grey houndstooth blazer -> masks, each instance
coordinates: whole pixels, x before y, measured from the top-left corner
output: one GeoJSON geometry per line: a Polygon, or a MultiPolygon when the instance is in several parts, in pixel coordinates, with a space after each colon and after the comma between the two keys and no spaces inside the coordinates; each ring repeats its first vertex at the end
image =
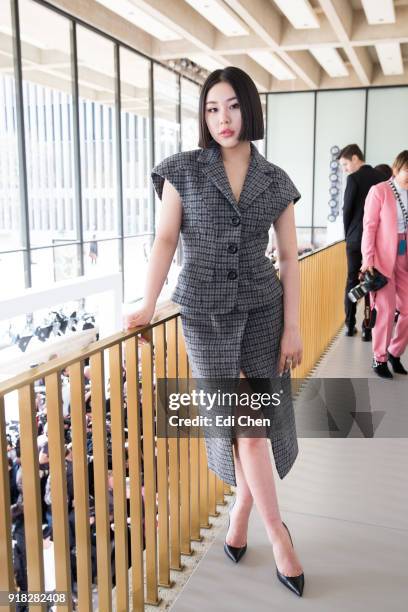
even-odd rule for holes
{"type": "Polygon", "coordinates": [[[160,200],[165,179],[172,183],[180,195],[183,207],[181,229],[183,252],[183,266],[171,299],[182,306],[183,311],[214,313],[227,313],[234,307],[245,311],[271,303],[283,294],[282,286],[272,263],[265,255],[270,227],[289,203],[299,200],[300,194],[285,171],[265,159],[251,142],[251,159],[239,202],[235,200],[225,170],[219,145],[213,141],[209,148],[177,153],[165,159],[153,168],[151,177],[160,200]]]}

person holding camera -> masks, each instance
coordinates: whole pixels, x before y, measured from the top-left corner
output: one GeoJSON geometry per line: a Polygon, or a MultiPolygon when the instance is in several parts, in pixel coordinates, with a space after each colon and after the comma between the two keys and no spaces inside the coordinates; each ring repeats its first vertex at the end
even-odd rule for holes
{"type": "Polygon", "coordinates": [[[387,284],[377,291],[370,293],[371,308],[375,308],[377,312],[376,321],[372,331],[373,347],[373,360],[372,367],[377,375],[384,378],[394,378],[386,363],[390,362],[394,373],[407,375],[407,371],[399,360],[408,343],[408,266],[407,243],[408,213],[408,150],[403,150],[396,158],[392,166],[393,174],[391,179],[371,187],[365,203],[363,223],[362,248],[362,274],[368,270],[372,275],[376,270],[388,278],[387,284]],[[400,313],[393,334],[393,327],[396,307],[400,313]]]}
{"type": "MultiPolygon", "coordinates": [[[[344,173],[348,175],[344,196],[343,215],[344,233],[346,242],[347,264],[348,268],[344,302],[345,312],[346,336],[352,337],[356,332],[356,303],[350,300],[348,296],[349,292],[359,281],[359,271],[362,264],[361,245],[363,226],[364,203],[370,188],[374,185],[385,180],[383,175],[365,162],[363,153],[357,144],[351,144],[344,147],[339,153],[337,157],[344,173]]],[[[363,322],[362,333],[362,340],[371,341],[371,330],[366,328],[363,322]]]]}

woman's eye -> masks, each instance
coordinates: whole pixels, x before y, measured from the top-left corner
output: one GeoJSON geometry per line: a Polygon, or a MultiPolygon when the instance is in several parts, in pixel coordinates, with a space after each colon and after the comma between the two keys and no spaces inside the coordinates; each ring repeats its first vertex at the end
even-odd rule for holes
{"type": "Polygon", "coordinates": [[[233,108],[239,108],[239,103],[235,103],[230,107],[233,108]]]}
{"type": "Polygon", "coordinates": [[[210,112],[218,110],[214,107],[207,109],[209,113],[210,112]]]}

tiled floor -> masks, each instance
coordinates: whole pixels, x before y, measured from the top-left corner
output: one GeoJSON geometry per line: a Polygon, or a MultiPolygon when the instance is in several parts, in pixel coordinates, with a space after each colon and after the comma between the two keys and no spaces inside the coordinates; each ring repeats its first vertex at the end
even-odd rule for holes
{"type": "MultiPolygon", "coordinates": [[[[401,376],[391,381],[385,381],[380,392],[371,393],[379,407],[386,402],[387,416],[381,423],[381,437],[317,438],[299,438],[299,456],[291,471],[284,480],[276,479],[282,515],[289,528],[305,572],[305,588],[301,600],[277,581],[272,550],[256,507],[251,514],[248,536],[248,549],[244,558],[235,566],[222,551],[226,528],[214,542],[173,605],[172,612],[248,612],[253,609],[262,612],[288,612],[299,609],[316,612],[405,612],[408,608],[408,443],[407,437],[385,437],[388,427],[394,431],[396,422],[406,423],[408,408],[408,380],[401,376]]],[[[314,375],[321,377],[370,377],[371,344],[361,342],[360,335],[349,338],[339,335],[330,351],[321,362],[314,375]]]]}

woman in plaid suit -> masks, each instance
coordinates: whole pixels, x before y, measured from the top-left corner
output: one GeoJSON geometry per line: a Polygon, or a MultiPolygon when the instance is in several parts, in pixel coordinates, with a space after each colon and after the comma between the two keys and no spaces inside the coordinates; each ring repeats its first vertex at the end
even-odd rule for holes
{"type": "MultiPolygon", "coordinates": [[[[150,257],[144,299],[140,308],[124,317],[125,329],[150,323],[181,233],[184,263],[171,299],[180,305],[180,315],[190,364],[194,378],[244,379],[252,386],[254,380],[263,391],[273,388],[273,380],[279,380],[281,386],[290,383],[290,368],[298,365],[303,357],[299,326],[299,270],[293,205],[300,198],[300,194],[284,170],[267,161],[250,141],[263,139],[264,131],[261,103],[255,84],[246,73],[233,66],[210,73],[202,88],[199,105],[200,149],[175,154],[165,159],[152,170],[152,181],[163,204],[160,222],[150,257]],[[265,253],[270,225],[274,224],[279,260],[280,280],[265,253]]],[[[290,534],[280,515],[267,439],[271,445],[278,474],[282,479],[294,464],[298,451],[293,406],[289,391],[273,411],[273,426],[262,436],[206,436],[208,466],[223,480],[236,486],[236,498],[224,547],[226,553],[235,563],[241,559],[247,548],[246,537],[249,517],[254,501],[263,520],[275,556],[277,576],[282,583],[299,596],[303,594],[304,578],[302,567],[291,542],[290,534]]]]}

